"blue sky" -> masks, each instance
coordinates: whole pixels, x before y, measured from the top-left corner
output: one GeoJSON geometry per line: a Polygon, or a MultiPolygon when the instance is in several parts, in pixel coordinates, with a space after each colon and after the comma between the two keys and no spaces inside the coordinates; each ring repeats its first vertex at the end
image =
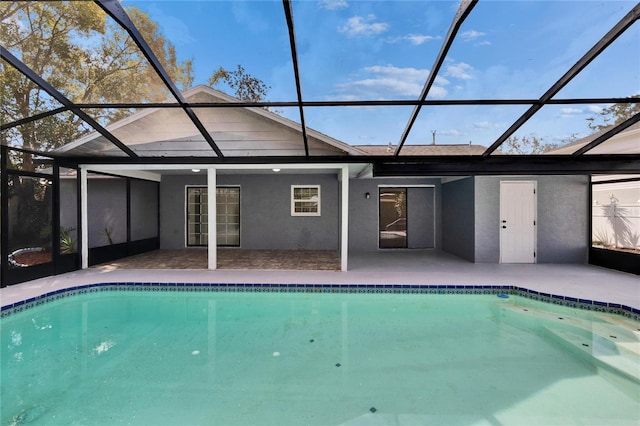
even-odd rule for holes
{"type": "MultiPolygon", "coordinates": [[[[418,97],[454,17],[458,3],[450,1],[382,1],[309,0],[292,2],[303,96],[305,100],[342,100],[409,99],[418,97]]],[[[481,0],[463,25],[429,95],[429,99],[537,99],[636,4],[632,1],[501,1],[481,0]]],[[[248,72],[272,86],[267,99],[274,101],[293,101],[296,97],[286,21],[281,1],[126,1],[124,5],[137,5],[159,23],[164,34],[176,47],[180,59],[194,59],[196,84],[205,84],[212,71],[221,66],[232,70],[240,63],[248,72]]],[[[523,106],[424,107],[406,143],[429,143],[435,129],[438,143],[473,143],[489,145],[527,109],[523,106]]],[[[638,22],[555,97],[560,98],[619,97],[640,94],[640,26],[638,22]]],[[[413,109],[404,107],[355,108],[306,108],[305,115],[308,126],[351,144],[396,144],[413,109]]],[[[516,134],[523,135],[534,134],[549,142],[558,142],[572,135],[582,136],[588,133],[585,119],[600,110],[604,105],[561,105],[545,108],[516,134]]],[[[296,121],[300,120],[296,108],[285,108],[279,112],[296,121]]]]}

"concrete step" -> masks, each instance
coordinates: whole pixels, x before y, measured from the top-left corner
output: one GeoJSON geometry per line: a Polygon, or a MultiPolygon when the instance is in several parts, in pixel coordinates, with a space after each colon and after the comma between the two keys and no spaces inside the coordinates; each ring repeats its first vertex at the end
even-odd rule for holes
{"type": "Polygon", "coordinates": [[[498,318],[512,325],[538,331],[567,350],[591,363],[609,380],[616,382],[627,392],[635,397],[640,396],[640,331],[637,324],[624,318],[591,312],[581,317],[573,316],[562,308],[545,310],[542,306],[525,305],[509,302],[496,304],[498,318]]]}
{"type": "Polygon", "coordinates": [[[566,327],[546,326],[544,328],[548,335],[560,343],[593,359],[595,365],[601,368],[605,368],[622,375],[639,385],[640,385],[640,356],[636,353],[628,351],[616,342],[608,338],[579,329],[570,330],[566,327]]]}

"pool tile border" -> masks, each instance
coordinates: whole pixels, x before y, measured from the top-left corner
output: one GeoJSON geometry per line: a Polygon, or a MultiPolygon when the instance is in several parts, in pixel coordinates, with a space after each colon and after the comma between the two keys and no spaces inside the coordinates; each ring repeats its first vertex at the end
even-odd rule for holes
{"type": "Polygon", "coordinates": [[[503,294],[518,296],[537,301],[579,309],[620,315],[640,322],[640,310],[629,306],[618,304],[546,293],[510,285],[427,285],[405,284],[283,284],[276,283],[268,284],[238,283],[171,283],[122,282],[118,283],[99,283],[76,286],[58,290],[1,307],[1,318],[57,300],[81,294],[115,291],[137,291],[166,292],[170,291],[201,292],[217,291],[222,292],[289,292],[312,293],[368,293],[413,294],[503,294]]]}

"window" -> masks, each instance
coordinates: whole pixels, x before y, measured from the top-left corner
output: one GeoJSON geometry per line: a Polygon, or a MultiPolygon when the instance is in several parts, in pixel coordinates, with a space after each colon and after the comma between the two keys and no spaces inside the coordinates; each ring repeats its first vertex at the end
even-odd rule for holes
{"type": "Polygon", "coordinates": [[[187,187],[187,246],[206,246],[208,241],[208,212],[207,187],[187,187]]]}
{"type": "Polygon", "coordinates": [[[217,187],[216,194],[216,214],[217,246],[227,246],[240,247],[240,187],[217,187]]]}
{"type": "MultiPolygon", "coordinates": [[[[216,246],[240,246],[240,187],[216,187],[216,246]]],[[[206,187],[187,187],[187,246],[208,246],[208,191],[206,187]]]]}
{"type": "Polygon", "coordinates": [[[291,185],[291,216],[321,216],[320,195],[320,185],[309,185],[305,186],[301,185],[291,185]]]}

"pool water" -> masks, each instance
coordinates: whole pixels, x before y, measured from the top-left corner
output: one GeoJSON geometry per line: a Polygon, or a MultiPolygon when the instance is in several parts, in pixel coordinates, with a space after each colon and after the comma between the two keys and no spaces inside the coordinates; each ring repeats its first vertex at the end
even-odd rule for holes
{"type": "Polygon", "coordinates": [[[478,295],[174,292],[110,292],[81,295],[62,299],[1,319],[1,425],[37,424],[244,425],[418,425],[577,424],[636,425],[640,419],[640,365],[638,354],[639,323],[617,316],[547,305],[513,296],[478,295]]]}

